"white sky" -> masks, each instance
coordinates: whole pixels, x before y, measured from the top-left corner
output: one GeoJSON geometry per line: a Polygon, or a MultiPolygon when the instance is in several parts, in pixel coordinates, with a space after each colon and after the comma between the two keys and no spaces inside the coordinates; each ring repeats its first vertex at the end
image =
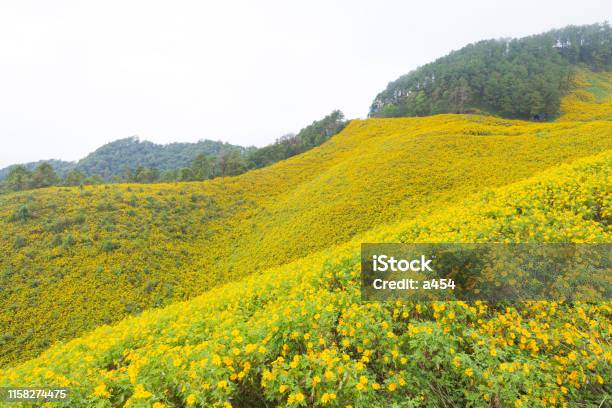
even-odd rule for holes
{"type": "Polygon", "coordinates": [[[612,17],[612,1],[502,1],[358,1],[309,0],[293,1],[165,0],[48,1],[0,0],[0,168],[13,163],[53,158],[72,160],[80,158],[106,142],[133,135],[159,143],[205,139],[221,140],[244,145],[265,145],[285,133],[295,131],[339,107],[350,118],[365,117],[372,99],[391,79],[473,41],[490,38],[523,36],[570,24],[601,22],[612,17]]]}

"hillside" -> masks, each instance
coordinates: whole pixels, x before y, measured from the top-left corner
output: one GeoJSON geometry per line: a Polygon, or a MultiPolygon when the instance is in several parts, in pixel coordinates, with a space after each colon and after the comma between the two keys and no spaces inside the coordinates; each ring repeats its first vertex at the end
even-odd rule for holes
{"type": "Polygon", "coordinates": [[[555,165],[612,148],[612,129],[606,121],[543,123],[532,123],[472,115],[442,115],[433,117],[352,121],[346,129],[319,147],[288,160],[240,176],[195,183],[89,186],[82,188],[52,188],[0,196],[0,249],[5,255],[0,260],[0,330],[1,364],[35,355],[58,340],[71,338],[102,323],[112,323],[127,315],[195,296],[222,283],[289,262],[344,241],[379,225],[409,219],[442,208],[484,188],[495,188],[526,178],[555,165]]]}
{"type": "Polygon", "coordinates": [[[236,150],[243,152],[245,148],[218,141],[204,140],[193,143],[172,143],[164,145],[154,143],[147,141],[141,141],[134,136],[109,143],[97,149],[77,162],[76,168],[87,175],[98,175],[106,180],[110,180],[114,177],[123,177],[126,169],[135,169],[139,167],[155,168],[160,171],[164,171],[188,167],[196,156],[201,153],[208,155],[217,155],[226,150],[236,150]]]}
{"type": "Polygon", "coordinates": [[[422,116],[443,113],[458,113],[482,111],[509,118],[551,120],[559,115],[561,99],[571,90],[572,78],[576,70],[585,66],[597,71],[612,71],[612,29],[608,23],[583,26],[571,26],[519,39],[488,40],[468,45],[402,76],[389,84],[385,90],[377,95],[370,108],[370,116],[382,117],[422,116]]]}
{"type": "Polygon", "coordinates": [[[59,160],[45,160],[18,165],[9,166],[0,170],[0,193],[33,189],[55,186],[75,186],[119,182],[147,183],[185,181],[200,181],[220,177],[238,175],[252,169],[264,167],[304,152],[320,145],[342,130],[347,124],[341,111],[335,110],[320,120],[316,120],[303,128],[296,134],[286,134],[273,143],[260,148],[252,147],[245,147],[207,140],[202,140],[195,143],[172,143],[164,145],[157,144],[134,137],[117,140],[104,145],[77,162],[67,162],[59,160]]]}
{"type": "Polygon", "coordinates": [[[577,70],[573,78],[572,87],[574,91],[567,95],[561,102],[561,115],[557,121],[575,121],[612,120],[612,72],[602,72],[594,73],[587,70],[577,70]]]}
{"type": "MultiPolygon", "coordinates": [[[[67,161],[51,159],[52,160],[42,160],[33,162],[26,163],[22,165],[29,171],[32,171],[41,164],[45,163],[49,163],[54,169],[58,176],[63,177],[71,170],[76,166],[75,162],[71,162],[67,161]]],[[[11,169],[17,165],[12,165],[7,167],[0,169],[0,181],[4,180],[8,175],[11,169]]]]}
{"type": "MultiPolygon", "coordinates": [[[[159,171],[177,170],[184,167],[188,167],[198,154],[216,156],[225,151],[236,150],[243,153],[247,148],[216,141],[204,140],[193,143],[173,143],[164,145],[146,141],[142,141],[137,137],[129,137],[105,144],[83,158],[75,162],[68,162],[57,160],[45,160],[24,164],[26,169],[32,170],[41,163],[49,163],[60,177],[64,176],[71,170],[77,170],[87,177],[98,176],[103,180],[124,179],[128,170],[134,170],[139,167],[155,168],[159,171]]],[[[6,178],[12,166],[0,169],[0,181],[6,178]]]]}
{"type": "MultiPolygon", "coordinates": [[[[597,406],[605,398],[612,360],[609,303],[565,305],[554,302],[536,302],[509,307],[494,307],[481,303],[361,303],[359,287],[359,243],[364,242],[610,242],[609,224],[612,211],[607,182],[612,161],[610,151],[539,174],[534,178],[465,198],[453,206],[388,227],[380,227],[343,245],[324,250],[287,265],[220,286],[192,300],[130,318],[114,326],[104,326],[86,336],[50,349],[38,358],[0,372],[0,385],[49,384],[73,387],[72,406],[148,406],[161,407],[208,406],[341,406],[372,407],[395,406],[562,406],[597,406]]],[[[473,137],[464,136],[468,144],[477,143],[473,137]]]]}

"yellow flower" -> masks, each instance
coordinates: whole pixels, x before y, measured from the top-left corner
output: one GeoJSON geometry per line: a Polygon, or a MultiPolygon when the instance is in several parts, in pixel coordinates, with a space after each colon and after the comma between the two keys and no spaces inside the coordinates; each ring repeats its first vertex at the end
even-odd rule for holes
{"type": "Polygon", "coordinates": [[[452,361],[453,365],[455,365],[455,367],[459,368],[461,364],[461,359],[458,357],[454,357],[452,361]]]}
{"type": "Polygon", "coordinates": [[[137,384],[135,388],[134,393],[132,396],[133,399],[146,399],[152,396],[152,393],[146,390],[145,391],[144,385],[140,384],[137,384]]]}
{"type": "Polygon", "coordinates": [[[336,399],[336,394],[332,393],[324,393],[321,398],[321,400],[322,404],[326,404],[331,401],[336,399]]]}
{"type": "Polygon", "coordinates": [[[194,394],[190,394],[187,398],[186,400],[186,404],[189,406],[193,405],[196,401],[196,396],[194,394]]]}
{"type": "Polygon", "coordinates": [[[473,373],[473,369],[468,367],[468,368],[465,369],[464,372],[467,377],[472,377],[473,373]]]}
{"type": "Polygon", "coordinates": [[[101,383],[96,387],[95,388],[93,394],[95,396],[106,398],[108,398],[110,395],[106,388],[106,384],[102,383],[101,383]]]}

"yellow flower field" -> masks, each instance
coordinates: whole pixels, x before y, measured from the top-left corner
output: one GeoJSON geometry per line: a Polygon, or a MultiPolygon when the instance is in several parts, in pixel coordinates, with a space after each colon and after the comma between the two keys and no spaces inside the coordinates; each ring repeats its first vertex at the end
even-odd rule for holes
{"type": "Polygon", "coordinates": [[[55,188],[0,196],[0,251],[0,277],[4,291],[0,298],[1,364],[33,356],[57,340],[71,338],[102,323],[109,323],[138,312],[192,297],[219,284],[299,258],[348,239],[381,224],[412,218],[445,206],[485,188],[497,187],[526,178],[554,165],[612,148],[612,129],[606,121],[584,122],[532,123],[477,116],[444,115],[424,118],[354,120],[343,132],[319,148],[273,166],[237,177],[197,183],[142,185],[109,185],[80,188],[55,188]],[[23,219],[16,217],[24,208],[28,212],[23,219]]]}
{"type": "Polygon", "coordinates": [[[577,70],[574,76],[573,81],[575,89],[561,100],[561,115],[558,120],[561,121],[581,121],[604,120],[612,120],[612,73],[606,71],[595,73],[584,70],[577,70]]]}
{"type": "Polygon", "coordinates": [[[474,406],[575,406],[576,402],[598,403],[611,379],[612,350],[610,346],[610,303],[565,305],[557,302],[534,302],[505,308],[484,303],[442,302],[428,304],[396,303],[361,303],[359,291],[359,242],[531,242],[609,242],[612,210],[608,176],[612,163],[612,153],[606,152],[544,173],[526,181],[478,194],[453,207],[392,226],[378,228],[349,242],[264,273],[218,287],[194,299],[130,318],[116,325],[100,327],[88,335],[48,350],[35,360],[0,371],[1,384],[51,384],[73,388],[72,406],[192,406],[247,406],[261,404],[296,406],[439,406],[446,400],[474,406]]]}
{"type": "Polygon", "coordinates": [[[299,156],[239,176],[199,182],[149,185],[121,184],[67,188],[57,187],[0,196],[0,386],[70,387],[71,400],[49,406],[144,407],[429,407],[452,406],[495,407],[553,407],[598,406],[607,395],[612,379],[612,303],[534,302],[506,305],[481,302],[381,303],[360,301],[360,243],[367,242],[435,243],[440,242],[548,242],[611,243],[612,197],[609,175],[612,164],[612,129],[610,113],[610,73],[577,72],[573,91],[562,102],[563,115],[554,123],[508,120],[482,115],[440,115],[429,117],[355,120],[326,143],[299,156]]]}

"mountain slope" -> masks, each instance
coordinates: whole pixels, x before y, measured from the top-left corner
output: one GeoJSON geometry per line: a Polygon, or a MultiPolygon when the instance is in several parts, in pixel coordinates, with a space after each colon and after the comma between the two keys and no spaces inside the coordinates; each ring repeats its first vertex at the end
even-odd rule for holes
{"type": "Polygon", "coordinates": [[[539,174],[535,178],[473,196],[452,207],[389,227],[378,228],[345,244],[311,255],[296,262],[212,290],[192,300],[126,320],[114,326],[104,326],[86,336],[48,350],[38,358],[0,372],[0,385],[47,384],[73,387],[71,406],[197,406],[327,405],[356,407],[476,405],[481,406],[598,405],[605,396],[612,361],[610,303],[565,305],[554,302],[535,302],[508,308],[458,302],[421,304],[405,303],[361,303],[359,287],[359,243],[364,242],[569,242],[610,242],[611,203],[607,189],[612,156],[611,151],[539,174]]]}
{"type": "Polygon", "coordinates": [[[371,105],[370,115],[382,117],[420,116],[444,113],[461,113],[479,110],[511,118],[526,118],[551,119],[558,116],[561,98],[570,91],[571,79],[576,67],[585,65],[597,71],[605,70],[612,71],[612,28],[606,23],[583,26],[571,26],[537,35],[516,39],[487,40],[472,44],[417,69],[391,82],[383,92],[379,93],[371,105]]]}
{"type": "Polygon", "coordinates": [[[109,143],[97,149],[78,162],[76,168],[88,175],[98,175],[104,179],[109,180],[114,176],[123,176],[122,172],[127,168],[134,169],[140,166],[154,168],[163,171],[188,167],[196,156],[201,153],[209,155],[217,155],[223,150],[237,150],[242,152],[244,148],[226,143],[208,140],[204,140],[193,143],[174,143],[163,145],[157,144],[147,141],[140,141],[136,136],[109,143]]]}
{"type": "Polygon", "coordinates": [[[200,181],[217,177],[241,174],[251,169],[264,167],[304,152],[323,143],[346,127],[343,113],[337,109],[319,120],[315,120],[296,134],[288,134],[278,139],[274,143],[260,148],[252,147],[245,147],[207,140],[202,140],[195,143],[173,143],[162,145],[140,140],[136,137],[121,139],[104,145],[77,162],[67,162],[56,160],[34,162],[21,165],[28,171],[44,163],[52,166],[44,172],[51,182],[42,185],[32,179],[32,175],[22,171],[11,176],[12,180],[8,180],[11,172],[17,165],[0,169],[0,193],[4,190],[14,191],[59,185],[76,186],[83,184],[100,184],[104,182],[129,182],[144,183],[184,181],[200,181]],[[59,177],[53,173],[53,169],[59,177]]]}
{"type": "Polygon", "coordinates": [[[602,72],[594,73],[583,69],[577,71],[574,76],[572,85],[573,91],[562,99],[561,104],[561,115],[557,121],[575,121],[612,120],[612,72],[602,72]]]}
{"type": "MultiPolygon", "coordinates": [[[[146,141],[141,141],[136,137],[130,137],[107,143],[76,162],[67,162],[59,160],[44,160],[23,165],[29,170],[34,169],[38,164],[47,163],[52,165],[58,175],[63,176],[69,171],[74,169],[83,173],[87,176],[98,176],[105,180],[124,177],[127,169],[133,170],[140,166],[154,168],[161,171],[172,170],[188,167],[196,156],[201,153],[214,156],[223,151],[235,150],[243,152],[245,148],[218,141],[204,140],[193,143],[172,143],[164,145],[146,141]]],[[[6,177],[13,166],[0,169],[0,181],[6,177]]]]}
{"type": "Polygon", "coordinates": [[[2,354],[0,364],[39,353],[56,340],[71,338],[102,323],[108,323],[142,310],[191,297],[219,284],[291,261],[348,239],[378,225],[412,217],[444,207],[484,188],[493,188],[520,180],[552,166],[612,148],[612,129],[608,122],[527,123],[480,116],[441,115],[436,117],[355,121],[324,145],[273,166],[231,178],[222,178],[199,183],[94,186],[83,188],[56,188],[0,196],[0,249],[5,255],[0,260],[0,321],[2,354]]]}
{"type": "MultiPolygon", "coordinates": [[[[31,171],[41,164],[45,163],[49,163],[60,177],[62,177],[71,170],[75,168],[76,163],[60,160],[50,159],[52,160],[44,160],[22,164],[29,171],[31,171]]],[[[6,178],[13,167],[18,165],[12,165],[7,167],[0,169],[0,182],[6,178]]]]}

